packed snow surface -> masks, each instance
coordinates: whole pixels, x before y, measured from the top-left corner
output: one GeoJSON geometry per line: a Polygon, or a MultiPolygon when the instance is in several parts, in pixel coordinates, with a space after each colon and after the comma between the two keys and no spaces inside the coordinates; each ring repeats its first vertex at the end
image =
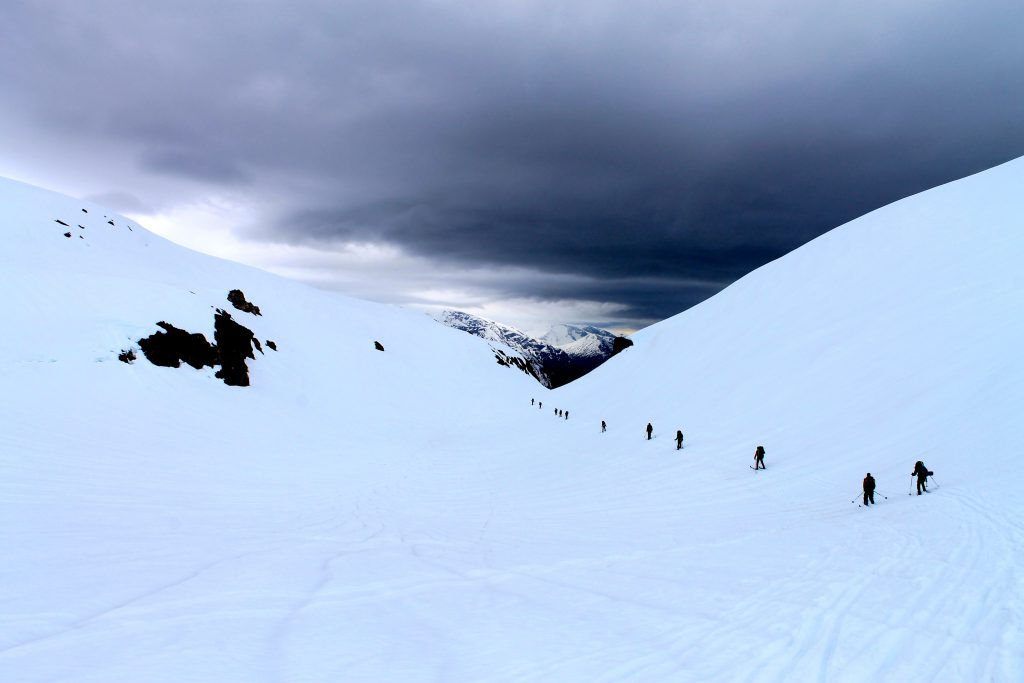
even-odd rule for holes
{"type": "Polygon", "coordinates": [[[0,349],[4,388],[0,401],[0,531],[6,552],[0,571],[0,681],[292,682],[349,681],[999,681],[1024,681],[1024,507],[1013,468],[1024,433],[1024,275],[1024,162],[1017,161],[894,204],[847,224],[753,273],[701,305],[632,336],[636,344],[579,381],[552,392],[495,363],[486,343],[404,311],[347,299],[183,250],[96,206],[12,183],[0,183],[0,272],[5,301],[0,349]],[[227,387],[205,370],[118,363],[115,355],[164,321],[212,337],[213,308],[222,308],[279,348],[249,362],[252,387],[227,387]],[[936,473],[929,494],[909,496],[913,463],[920,458],[936,473]],[[223,298],[236,287],[262,309],[261,318],[233,310],[223,298]],[[868,470],[877,478],[877,506],[859,507],[860,481],[868,470]],[[748,469],[758,444],[767,448],[766,471],[748,469]],[[685,432],[685,448],[675,451],[675,430],[685,432]]]}

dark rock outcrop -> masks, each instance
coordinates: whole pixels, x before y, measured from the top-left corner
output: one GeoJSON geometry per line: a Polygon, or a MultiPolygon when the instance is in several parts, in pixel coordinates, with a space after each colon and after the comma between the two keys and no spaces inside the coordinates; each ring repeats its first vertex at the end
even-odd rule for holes
{"type": "Polygon", "coordinates": [[[231,386],[246,386],[250,384],[246,359],[254,359],[253,346],[260,346],[252,331],[233,320],[232,316],[220,308],[216,310],[214,325],[214,335],[215,343],[211,344],[202,333],[190,333],[163,321],[156,324],[164,330],[138,341],[139,347],[150,362],[163,367],[179,367],[182,361],[197,369],[220,366],[214,376],[231,386]]]}
{"type": "Polygon", "coordinates": [[[262,316],[259,307],[246,300],[244,293],[240,290],[234,289],[228,293],[227,299],[236,309],[259,316],[262,316]]]}
{"type": "Polygon", "coordinates": [[[376,350],[384,352],[383,351],[385,350],[382,344],[378,341],[374,341],[374,346],[376,350]]]}
{"type": "Polygon", "coordinates": [[[266,340],[266,345],[271,349],[275,351],[278,351],[277,346],[275,342],[271,340],[266,340]]]}
{"type": "Polygon", "coordinates": [[[248,368],[244,359],[254,359],[253,344],[254,335],[252,331],[233,320],[230,314],[218,308],[215,318],[215,338],[221,369],[214,375],[230,386],[249,386],[248,368]]]}
{"type": "Polygon", "coordinates": [[[179,367],[182,361],[195,368],[212,367],[218,362],[217,349],[200,333],[190,333],[161,320],[156,325],[164,330],[138,341],[139,346],[146,358],[155,365],[166,367],[179,367]]]}
{"type": "Polygon", "coordinates": [[[118,360],[125,363],[130,364],[134,362],[137,357],[133,349],[130,348],[126,350],[122,350],[118,356],[118,360]]]}
{"type": "Polygon", "coordinates": [[[633,342],[629,339],[622,336],[614,338],[613,344],[612,355],[616,355],[627,348],[633,346],[633,342]]]}

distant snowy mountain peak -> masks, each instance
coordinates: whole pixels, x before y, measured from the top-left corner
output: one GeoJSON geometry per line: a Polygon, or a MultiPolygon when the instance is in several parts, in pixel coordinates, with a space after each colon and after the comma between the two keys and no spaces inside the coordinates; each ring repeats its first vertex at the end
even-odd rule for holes
{"type": "Polygon", "coordinates": [[[580,325],[559,324],[551,326],[547,332],[538,339],[555,347],[564,347],[587,337],[596,337],[600,339],[606,338],[610,340],[615,338],[615,334],[604,329],[589,325],[580,326],[580,325]]]}
{"type": "Polygon", "coordinates": [[[516,328],[460,311],[446,309],[435,319],[446,325],[488,340],[503,344],[519,354],[536,368],[538,380],[547,387],[554,388],[568,383],[586,374],[614,355],[617,336],[609,331],[592,326],[562,325],[552,326],[546,334],[538,340],[516,328]]]}

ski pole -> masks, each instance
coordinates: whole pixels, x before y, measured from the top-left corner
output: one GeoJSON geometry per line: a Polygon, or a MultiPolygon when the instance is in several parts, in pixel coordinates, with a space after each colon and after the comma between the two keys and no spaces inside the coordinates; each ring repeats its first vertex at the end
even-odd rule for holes
{"type": "Polygon", "coordinates": [[[862,494],[857,496],[852,500],[850,502],[851,504],[857,501],[857,499],[862,497],[862,494]]]}
{"type": "Polygon", "coordinates": [[[909,488],[908,489],[908,496],[912,495],[913,488],[914,484],[913,479],[914,474],[911,474],[912,479],[911,479],[909,488]]]}
{"type": "Polygon", "coordinates": [[[887,495],[886,497],[883,493],[882,495],[881,493],[876,491],[875,493],[878,493],[876,494],[883,496],[881,497],[884,497],[882,498],[887,500],[887,495]]]}

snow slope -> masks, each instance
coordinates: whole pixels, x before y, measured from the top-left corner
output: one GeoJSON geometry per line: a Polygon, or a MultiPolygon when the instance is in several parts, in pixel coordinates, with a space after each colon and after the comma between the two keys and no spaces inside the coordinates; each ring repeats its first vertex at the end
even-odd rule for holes
{"type": "Polygon", "coordinates": [[[1021,436],[1024,286],[1017,265],[1024,254],[1024,162],[1017,161],[877,210],[758,270],[691,311],[632,335],[636,345],[577,382],[539,397],[530,378],[497,366],[486,344],[418,316],[313,290],[175,247],[138,228],[66,239],[54,220],[92,206],[15,184],[0,183],[0,284],[8,295],[0,353],[5,386],[0,405],[0,532],[7,555],[0,569],[0,680],[9,681],[1015,681],[1024,680],[1024,525],[1010,467],[1021,436]],[[251,361],[252,387],[226,387],[204,371],[116,363],[116,352],[163,320],[210,335],[213,308],[236,286],[261,308],[264,316],[234,315],[281,349],[251,361]],[[913,461],[923,457],[941,486],[921,498],[907,496],[913,461]],[[851,503],[867,470],[878,478],[880,505],[866,509],[851,503]],[[766,472],[746,468],[758,443],[767,447],[766,472]],[[671,436],[684,429],[687,447],[677,453],[671,436]],[[657,438],[642,439],[649,420],[657,438]]]}

